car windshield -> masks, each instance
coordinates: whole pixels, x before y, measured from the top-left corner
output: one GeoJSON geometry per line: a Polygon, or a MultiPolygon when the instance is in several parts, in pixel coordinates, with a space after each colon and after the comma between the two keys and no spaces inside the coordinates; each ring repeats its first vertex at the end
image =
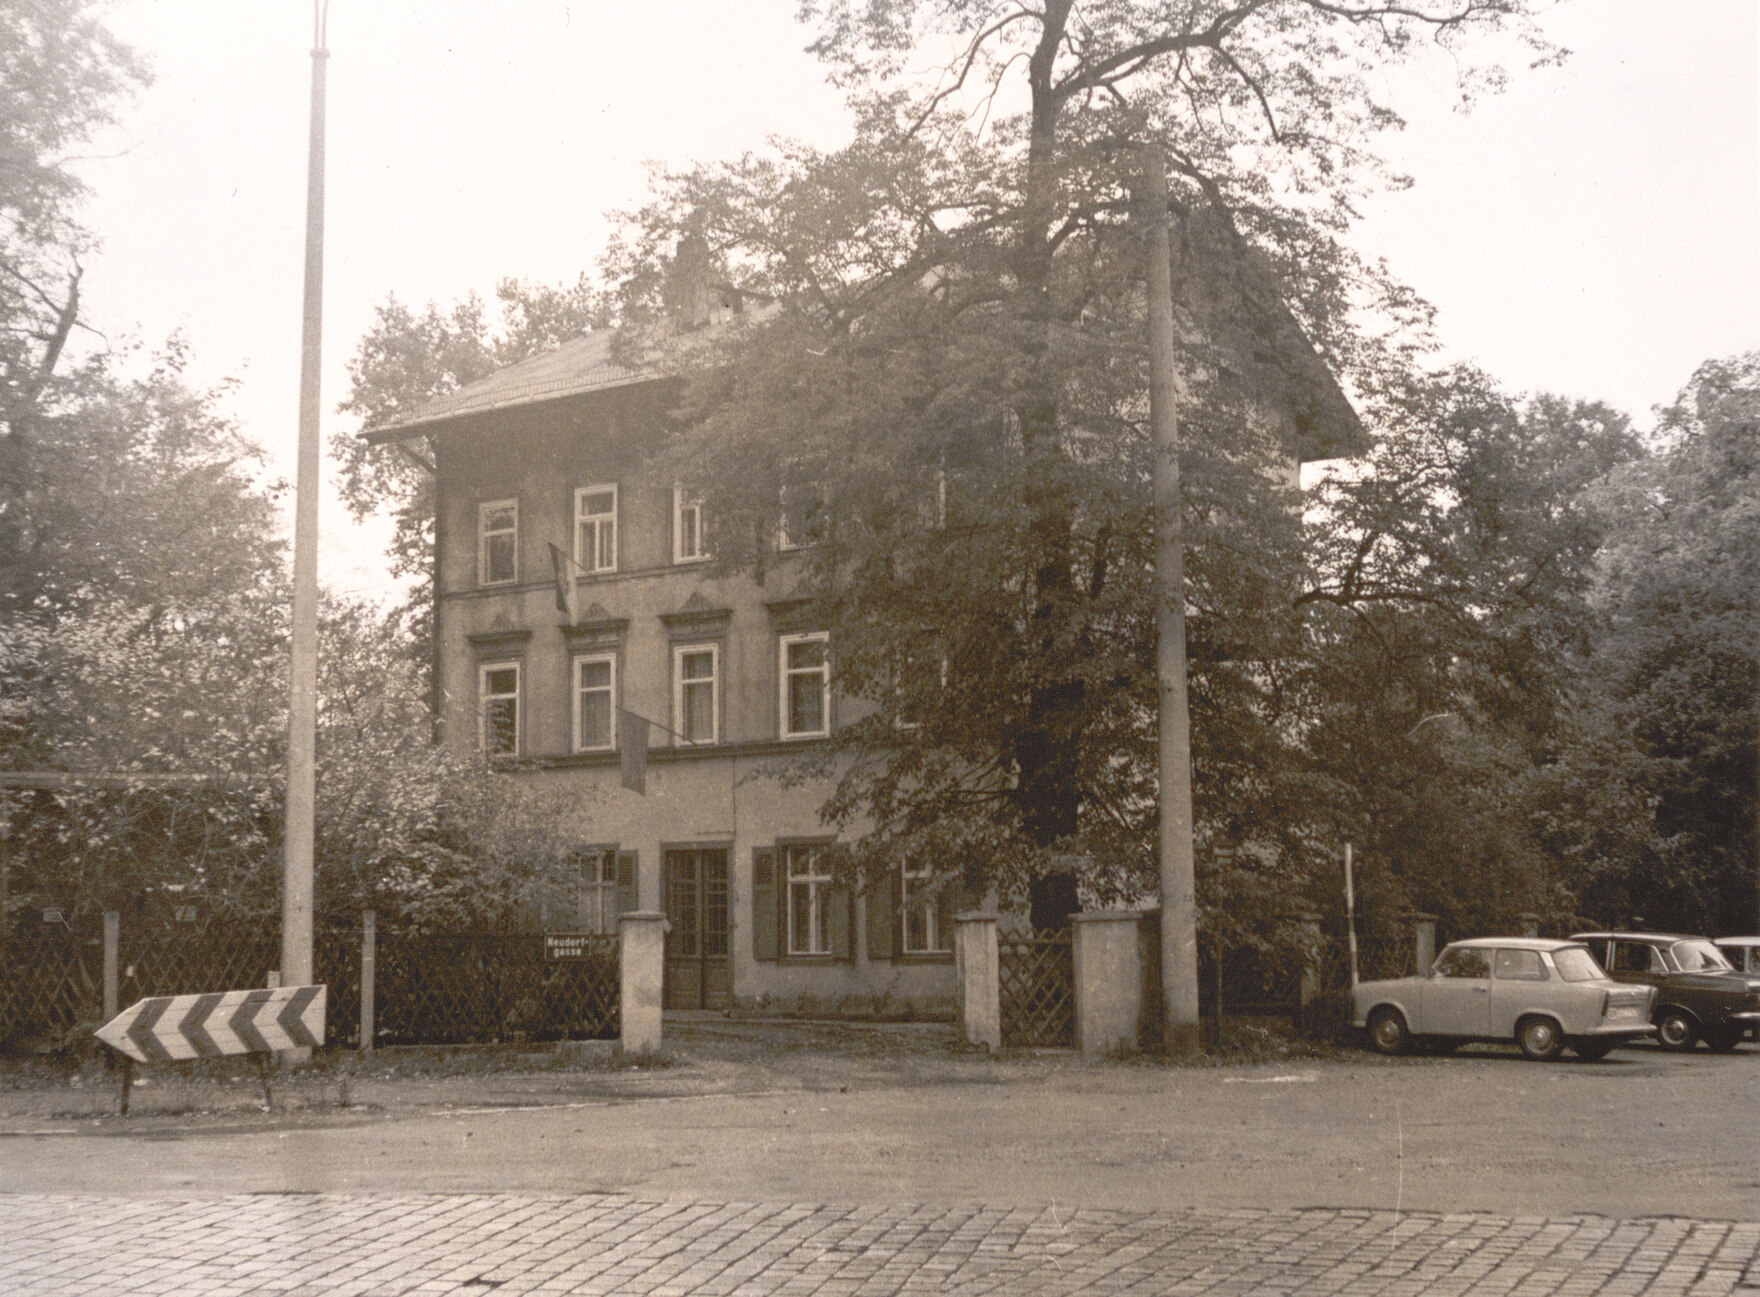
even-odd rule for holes
{"type": "Polygon", "coordinates": [[[1732,966],[1714,944],[1704,940],[1690,940],[1675,943],[1669,950],[1680,971],[1730,970],[1732,966]]]}
{"type": "Polygon", "coordinates": [[[1567,947],[1552,951],[1552,961],[1562,979],[1569,982],[1581,982],[1593,980],[1604,976],[1602,970],[1588,950],[1582,947],[1567,947]]]}

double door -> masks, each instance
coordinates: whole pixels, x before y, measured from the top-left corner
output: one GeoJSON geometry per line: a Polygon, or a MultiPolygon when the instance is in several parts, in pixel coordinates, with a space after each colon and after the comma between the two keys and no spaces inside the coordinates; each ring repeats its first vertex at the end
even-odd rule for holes
{"type": "Polygon", "coordinates": [[[728,850],[724,848],[667,849],[663,855],[664,908],[671,927],[666,937],[664,1007],[668,1009],[711,1009],[727,1007],[733,1002],[728,952],[728,850]]]}

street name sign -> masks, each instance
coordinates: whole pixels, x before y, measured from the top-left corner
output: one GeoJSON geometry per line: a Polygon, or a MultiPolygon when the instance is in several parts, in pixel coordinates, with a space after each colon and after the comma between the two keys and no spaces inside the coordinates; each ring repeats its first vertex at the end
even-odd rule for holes
{"type": "Polygon", "coordinates": [[[582,960],[599,955],[607,949],[606,937],[587,934],[544,934],[546,960],[556,961],[582,960]]]}
{"type": "Polygon", "coordinates": [[[324,1039],[327,986],[306,986],[147,998],[138,1001],[96,1030],[97,1038],[140,1063],[276,1051],[321,1045],[324,1039]]]}

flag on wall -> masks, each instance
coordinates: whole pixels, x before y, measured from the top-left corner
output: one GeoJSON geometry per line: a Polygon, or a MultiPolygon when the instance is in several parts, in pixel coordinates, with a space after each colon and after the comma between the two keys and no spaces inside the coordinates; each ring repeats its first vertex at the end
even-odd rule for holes
{"type": "Polygon", "coordinates": [[[577,625],[581,619],[577,595],[577,578],[585,574],[583,569],[567,554],[552,542],[547,545],[552,559],[555,580],[557,609],[566,615],[569,625],[577,625]]]}
{"type": "Polygon", "coordinates": [[[625,788],[645,795],[645,777],[650,723],[644,718],[620,708],[618,728],[621,775],[621,784],[625,788]]]}

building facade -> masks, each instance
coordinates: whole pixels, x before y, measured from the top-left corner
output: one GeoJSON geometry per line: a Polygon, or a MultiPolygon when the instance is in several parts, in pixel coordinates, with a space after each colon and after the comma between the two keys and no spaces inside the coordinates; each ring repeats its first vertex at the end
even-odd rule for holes
{"type": "Polygon", "coordinates": [[[791,554],[812,538],[782,534],[764,582],[714,575],[702,507],[643,468],[663,433],[668,384],[617,364],[607,334],[594,334],[500,372],[365,435],[373,442],[425,443],[436,481],[435,672],[443,740],[475,744],[536,782],[563,789],[573,810],[577,903],[543,919],[552,930],[614,931],[617,913],[634,907],[668,914],[666,1006],[679,1010],[759,1003],[878,1001],[929,1013],[952,1007],[952,905],[928,892],[928,878],[904,874],[859,896],[830,867],[834,837],[819,820],[825,785],[785,786],[776,776],[777,761],[826,740],[840,719],[829,637],[791,593],[791,554]]]}

